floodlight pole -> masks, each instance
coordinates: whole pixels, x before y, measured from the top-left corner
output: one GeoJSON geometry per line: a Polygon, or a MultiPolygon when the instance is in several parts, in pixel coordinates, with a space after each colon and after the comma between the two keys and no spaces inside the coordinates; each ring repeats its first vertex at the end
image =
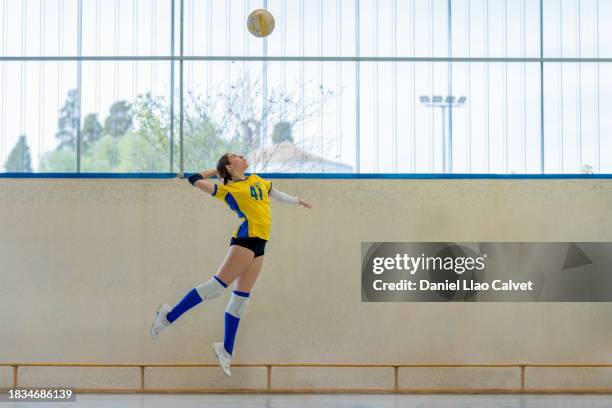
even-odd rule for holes
{"type": "MultiPolygon", "coordinates": [[[[449,156],[448,158],[450,170],[452,173],[452,155],[447,155],[446,116],[446,109],[458,108],[464,106],[467,99],[464,95],[457,98],[455,96],[451,95],[444,97],[440,95],[435,95],[431,97],[427,95],[422,95],[419,97],[421,102],[424,106],[441,108],[442,114],[442,155],[443,173],[447,173],[447,156],[449,156]]],[[[448,143],[450,147],[452,143],[452,139],[448,143]]]]}

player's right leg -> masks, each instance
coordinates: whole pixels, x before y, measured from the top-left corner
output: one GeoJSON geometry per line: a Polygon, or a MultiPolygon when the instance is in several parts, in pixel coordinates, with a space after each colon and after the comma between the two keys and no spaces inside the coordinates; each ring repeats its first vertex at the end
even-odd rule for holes
{"type": "Polygon", "coordinates": [[[161,330],[174,322],[185,312],[205,300],[211,300],[221,295],[227,287],[230,284],[246,269],[251,262],[254,256],[252,251],[243,247],[235,245],[230,247],[224,260],[220,266],[217,272],[210,280],[199,285],[190,290],[178,304],[172,309],[165,303],[159,306],[151,329],[151,338],[157,339],[161,330]]]}

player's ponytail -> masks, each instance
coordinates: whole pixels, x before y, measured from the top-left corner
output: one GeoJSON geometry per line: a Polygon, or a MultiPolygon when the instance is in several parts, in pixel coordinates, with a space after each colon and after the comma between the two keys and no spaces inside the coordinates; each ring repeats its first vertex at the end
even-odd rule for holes
{"type": "Polygon", "coordinates": [[[227,186],[228,180],[231,180],[231,175],[225,166],[230,164],[229,158],[228,157],[230,153],[225,153],[219,160],[217,164],[217,172],[219,176],[223,179],[223,184],[227,186]]]}

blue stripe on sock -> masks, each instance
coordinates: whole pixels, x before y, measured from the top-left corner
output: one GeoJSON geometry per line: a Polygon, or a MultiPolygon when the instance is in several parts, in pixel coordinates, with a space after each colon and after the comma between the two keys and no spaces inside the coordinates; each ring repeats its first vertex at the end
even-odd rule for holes
{"type": "Polygon", "coordinates": [[[234,346],[235,339],[240,319],[234,316],[229,313],[225,312],[225,326],[224,345],[225,349],[228,353],[232,354],[234,346]]]}
{"type": "Polygon", "coordinates": [[[227,288],[228,285],[215,275],[214,274],[214,278],[222,285],[223,285],[224,288],[227,288]]]}
{"type": "MultiPolygon", "coordinates": [[[[241,319],[227,312],[225,312],[225,327],[224,344],[225,350],[232,355],[234,346],[237,331],[240,320],[241,319]]],[[[236,290],[233,290],[233,294],[241,297],[248,298],[250,297],[250,293],[236,290]]]]}
{"type": "Polygon", "coordinates": [[[188,292],[182,300],[168,313],[166,317],[169,322],[172,323],[188,310],[202,302],[202,299],[194,287],[190,292],[188,292]]]}

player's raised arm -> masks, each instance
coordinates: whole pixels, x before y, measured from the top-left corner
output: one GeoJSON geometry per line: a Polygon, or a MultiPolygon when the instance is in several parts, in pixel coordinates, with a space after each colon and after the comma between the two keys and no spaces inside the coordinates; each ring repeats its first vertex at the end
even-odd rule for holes
{"type": "Polygon", "coordinates": [[[207,179],[213,176],[218,174],[216,169],[207,170],[197,173],[195,173],[188,177],[188,180],[191,184],[209,194],[212,194],[215,188],[215,184],[207,179]]]}

